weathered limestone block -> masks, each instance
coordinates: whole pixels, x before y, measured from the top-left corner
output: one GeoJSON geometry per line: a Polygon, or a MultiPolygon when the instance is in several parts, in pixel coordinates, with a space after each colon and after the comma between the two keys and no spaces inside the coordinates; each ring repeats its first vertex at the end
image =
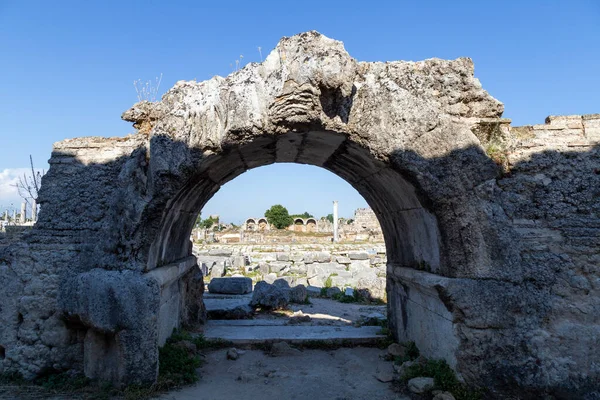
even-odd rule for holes
{"type": "Polygon", "coordinates": [[[290,261],[290,258],[288,253],[278,253],[276,257],[277,259],[277,261],[281,261],[286,262],[290,261]]]}
{"type": "Polygon", "coordinates": [[[208,290],[212,293],[229,294],[246,294],[252,292],[252,279],[245,277],[228,277],[224,278],[212,278],[208,286],[208,290]]]}
{"type": "Polygon", "coordinates": [[[348,254],[348,258],[351,260],[368,260],[369,258],[369,254],[365,252],[349,252],[348,254]]]}
{"type": "Polygon", "coordinates": [[[273,273],[277,273],[277,274],[286,269],[290,269],[291,264],[289,262],[279,261],[273,261],[269,263],[269,272],[273,273]]]}
{"type": "Polygon", "coordinates": [[[211,279],[218,278],[225,276],[227,269],[225,264],[226,263],[222,261],[220,262],[215,262],[210,270],[210,275],[211,279]]]}
{"type": "Polygon", "coordinates": [[[278,278],[277,274],[273,273],[269,273],[263,276],[263,280],[268,283],[271,284],[276,280],[278,279],[278,278]]]}
{"type": "Polygon", "coordinates": [[[300,304],[305,302],[307,298],[308,294],[307,293],[306,286],[302,284],[298,284],[300,285],[294,285],[290,290],[290,302],[294,303],[298,303],[300,304]]]}
{"type": "Polygon", "coordinates": [[[290,273],[295,274],[306,275],[308,270],[307,265],[303,263],[294,263],[294,264],[290,266],[290,273]]]}
{"type": "Polygon", "coordinates": [[[247,262],[246,261],[246,257],[242,255],[243,256],[237,256],[233,257],[232,266],[236,269],[242,269],[246,266],[247,262]]]}
{"type": "Polygon", "coordinates": [[[226,256],[231,256],[233,252],[232,251],[231,249],[222,248],[218,248],[216,249],[212,249],[209,251],[209,255],[212,256],[223,256],[228,257],[226,256]]]}
{"type": "Polygon", "coordinates": [[[110,271],[95,269],[65,281],[58,300],[68,319],[76,320],[88,328],[84,343],[84,365],[86,376],[97,379],[115,382],[154,382],[158,372],[158,356],[157,352],[158,334],[156,320],[159,311],[160,299],[160,289],[157,281],[143,276],[133,271],[110,271]]]}
{"type": "Polygon", "coordinates": [[[587,115],[582,115],[583,125],[583,131],[584,129],[586,139],[590,142],[595,144],[600,143],[600,114],[591,114],[587,115]]]}
{"type": "Polygon", "coordinates": [[[372,270],[370,260],[366,259],[361,259],[363,260],[352,260],[352,261],[348,266],[349,271],[356,275],[356,274],[372,270]]]}
{"type": "Polygon", "coordinates": [[[337,256],[336,258],[336,262],[340,264],[350,264],[351,262],[350,258],[349,258],[345,256],[337,256]]]}
{"type": "Polygon", "coordinates": [[[367,278],[363,278],[357,279],[356,287],[364,297],[365,294],[367,298],[371,300],[386,300],[387,296],[386,289],[386,278],[380,277],[371,277],[367,278]]]}
{"type": "Polygon", "coordinates": [[[265,262],[260,262],[262,263],[259,263],[258,267],[260,271],[263,276],[269,274],[270,272],[270,266],[269,264],[265,262]]]}
{"type": "Polygon", "coordinates": [[[268,309],[281,309],[286,308],[290,300],[290,292],[289,287],[285,282],[286,287],[281,287],[280,285],[270,284],[264,281],[260,281],[255,286],[250,306],[255,307],[260,307],[268,309]]]}
{"type": "Polygon", "coordinates": [[[202,272],[196,268],[192,268],[186,276],[182,279],[182,283],[185,287],[182,313],[181,324],[185,326],[194,326],[205,322],[207,318],[207,313],[206,308],[202,299],[205,288],[203,276],[202,272]]]}
{"type": "Polygon", "coordinates": [[[331,254],[328,252],[308,252],[304,254],[304,262],[308,264],[313,263],[323,263],[330,262],[331,260],[331,254]]]}

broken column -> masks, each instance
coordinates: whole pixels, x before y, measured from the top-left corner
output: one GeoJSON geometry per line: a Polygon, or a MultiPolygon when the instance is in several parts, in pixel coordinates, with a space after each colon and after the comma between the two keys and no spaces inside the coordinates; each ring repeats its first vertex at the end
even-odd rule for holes
{"type": "Polygon", "coordinates": [[[20,222],[21,224],[25,224],[26,220],[26,202],[22,202],[21,205],[20,222]]]}
{"type": "Polygon", "coordinates": [[[333,201],[333,236],[334,234],[333,240],[334,242],[338,242],[339,238],[338,237],[338,203],[337,201],[333,201]]]}
{"type": "Polygon", "coordinates": [[[32,204],[32,208],[31,217],[33,223],[35,223],[37,220],[37,204],[36,200],[33,200],[32,204]]]}

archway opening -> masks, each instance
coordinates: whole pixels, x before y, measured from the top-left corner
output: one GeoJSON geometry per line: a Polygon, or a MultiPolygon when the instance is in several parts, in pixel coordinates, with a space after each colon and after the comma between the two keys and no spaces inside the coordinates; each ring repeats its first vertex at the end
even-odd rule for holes
{"type": "Polygon", "coordinates": [[[306,221],[306,231],[309,232],[317,232],[317,223],[315,219],[313,218],[308,218],[306,221]]]}
{"type": "Polygon", "coordinates": [[[257,226],[256,220],[252,218],[250,218],[245,221],[245,230],[252,231],[256,230],[257,226]]]}
{"type": "Polygon", "coordinates": [[[268,222],[267,219],[263,218],[262,218],[258,220],[258,229],[261,231],[268,230],[269,228],[268,222]]]}
{"type": "Polygon", "coordinates": [[[293,223],[293,230],[297,232],[304,232],[305,225],[304,221],[300,218],[296,218],[293,223]]]}
{"type": "Polygon", "coordinates": [[[193,252],[201,268],[205,272],[206,290],[204,297],[208,315],[205,335],[210,338],[216,334],[210,329],[230,327],[230,331],[222,331],[225,340],[234,335],[240,318],[256,321],[243,321],[243,330],[251,341],[253,326],[262,326],[268,318],[270,324],[286,324],[297,321],[298,330],[325,325],[346,328],[359,323],[369,315],[378,315],[382,322],[386,318],[386,251],[382,235],[372,235],[374,231],[382,231],[377,218],[363,197],[347,182],[323,168],[293,163],[279,163],[253,169],[228,182],[204,206],[202,214],[219,215],[222,226],[231,227],[216,233],[210,241],[193,240],[193,252]],[[257,296],[256,289],[261,282],[281,288],[279,295],[289,296],[280,307],[273,307],[271,296],[266,303],[257,296]],[[289,224],[279,225],[274,215],[270,215],[274,222],[270,230],[264,230],[267,218],[250,218],[246,216],[265,214],[276,205],[283,208],[290,217],[289,224]],[[241,290],[237,293],[223,283],[243,278],[250,280],[254,292],[241,290]],[[329,224],[317,232],[317,218],[326,220],[334,214],[338,216],[338,234],[334,235],[334,224],[329,224]],[[236,228],[240,221],[257,221],[258,228],[255,232],[236,228]],[[312,189],[310,193],[295,190],[312,182],[312,189]],[[360,225],[352,223],[361,214],[368,213],[360,225]],[[246,188],[261,186],[260,193],[246,188]],[[234,242],[230,239],[234,234],[240,239],[234,242]],[[295,313],[303,318],[290,317],[290,313],[295,313]],[[333,243],[334,236],[340,239],[333,243]],[[292,181],[289,176],[297,177],[292,181]]]}
{"type": "MultiPolygon", "coordinates": [[[[404,324],[405,333],[410,331],[410,326],[406,327],[406,303],[401,301],[404,289],[398,278],[392,272],[398,267],[420,269],[438,273],[442,267],[441,241],[436,216],[424,206],[427,202],[407,177],[387,160],[378,159],[365,147],[348,139],[346,135],[328,131],[312,131],[303,133],[292,132],[286,134],[258,136],[246,142],[237,142],[233,137],[221,152],[201,157],[187,181],[170,200],[164,214],[159,233],[152,244],[148,264],[149,269],[175,262],[190,256],[193,250],[189,240],[196,216],[217,191],[225,184],[248,170],[276,163],[305,164],[324,168],[341,178],[350,185],[365,199],[379,223],[385,244],[385,292],[388,299],[388,316],[394,334],[398,335],[398,324],[404,324]]],[[[345,269],[334,275],[328,274],[321,283],[321,289],[331,287],[349,271],[345,269]]],[[[370,263],[370,256],[359,255],[364,264],[370,263]]],[[[245,235],[247,240],[259,240],[257,236],[245,235]]]]}

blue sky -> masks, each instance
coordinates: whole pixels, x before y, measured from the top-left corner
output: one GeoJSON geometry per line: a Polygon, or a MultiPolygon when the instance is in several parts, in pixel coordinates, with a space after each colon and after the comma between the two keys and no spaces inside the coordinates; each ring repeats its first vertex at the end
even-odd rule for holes
{"type": "MultiPolygon", "coordinates": [[[[580,114],[600,112],[600,2],[595,0],[545,1],[382,1],[378,2],[326,1],[285,2],[281,1],[104,1],[100,2],[0,0],[0,207],[17,200],[9,185],[19,168],[26,167],[30,153],[39,167],[45,168],[53,142],[77,136],[121,136],[134,132],[130,125],[120,120],[120,115],[137,100],[132,82],[137,79],[150,80],[162,73],[161,94],[181,79],[205,80],[215,75],[227,75],[241,53],[244,62],[259,61],[258,45],[262,47],[263,58],[282,37],[313,29],[343,42],[351,55],[361,61],[414,60],[468,56],[474,59],[476,76],[493,96],[505,103],[505,117],[512,119],[514,125],[542,123],[549,114],[580,114]]],[[[319,195],[311,193],[301,198],[302,192],[293,189],[299,175],[308,182],[322,182],[329,173],[310,167],[277,165],[251,171],[226,185],[205,209],[205,213],[219,213],[235,222],[264,211],[263,193],[247,194],[247,184],[269,181],[275,189],[267,204],[281,203],[296,211],[308,211],[318,215],[328,213],[333,195],[338,193],[343,215],[347,215],[344,203],[351,209],[365,205],[364,201],[342,181],[331,175],[326,186],[337,190],[319,195]],[[245,199],[244,206],[230,206],[225,199],[237,194],[245,199]]]]}

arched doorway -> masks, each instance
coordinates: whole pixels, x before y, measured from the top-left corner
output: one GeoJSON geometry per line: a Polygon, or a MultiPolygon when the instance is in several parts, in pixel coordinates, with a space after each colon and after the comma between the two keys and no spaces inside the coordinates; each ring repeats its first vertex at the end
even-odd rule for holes
{"type": "Polygon", "coordinates": [[[296,218],[294,221],[293,226],[293,230],[296,232],[304,232],[305,230],[305,225],[304,220],[300,218],[296,218]]]}
{"type": "MultiPolygon", "coordinates": [[[[503,106],[480,88],[470,60],[429,60],[419,63],[359,63],[348,55],[342,44],[312,31],[283,40],[262,64],[252,64],[226,78],[216,77],[206,82],[179,82],[157,103],[141,102],[122,115],[140,131],[126,138],[69,140],[56,145],[41,194],[42,214],[31,237],[56,240],[60,245],[49,258],[45,248],[37,248],[34,259],[49,272],[55,289],[40,297],[60,311],[43,325],[50,332],[66,333],[62,337],[79,337],[75,351],[72,343],[52,343],[52,349],[29,357],[66,363],[74,353],[89,376],[124,382],[149,381],[156,379],[158,347],[178,325],[198,315],[197,266],[188,240],[198,213],[220,187],[246,170],[274,163],[301,163],[325,168],[351,184],[367,201],[380,222],[387,248],[387,293],[390,327],[397,340],[414,340],[424,355],[444,359],[472,382],[494,373],[494,362],[475,358],[510,336],[498,333],[495,316],[517,314],[501,283],[519,274],[518,256],[510,252],[510,233],[503,227],[488,189],[499,170],[483,151],[474,127],[481,120],[498,121],[503,106]],[[496,308],[486,301],[473,310],[474,300],[484,296],[506,299],[496,308]],[[107,355],[96,359],[80,353],[107,355]]],[[[22,255],[25,264],[30,267],[32,257],[22,255]]]]}
{"type": "Polygon", "coordinates": [[[251,218],[250,218],[246,220],[245,225],[245,230],[252,231],[258,230],[257,229],[257,224],[255,219],[251,218]]]}
{"type": "Polygon", "coordinates": [[[258,230],[261,231],[269,230],[270,229],[269,226],[267,219],[263,218],[262,218],[258,220],[258,230]]]}
{"type": "Polygon", "coordinates": [[[317,232],[317,223],[316,219],[312,218],[308,218],[306,221],[306,232],[317,232]]]}

